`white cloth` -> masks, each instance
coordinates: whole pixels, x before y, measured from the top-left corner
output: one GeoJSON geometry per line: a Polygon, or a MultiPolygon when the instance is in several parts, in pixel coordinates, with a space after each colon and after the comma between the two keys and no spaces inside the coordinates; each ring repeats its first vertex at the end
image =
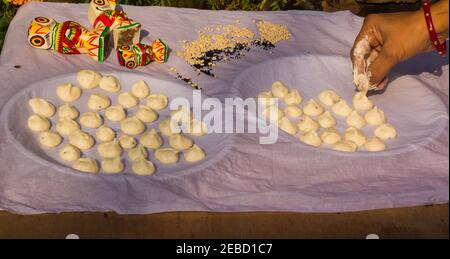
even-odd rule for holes
{"type": "MultiPolygon", "coordinates": [[[[449,149],[448,126],[443,134],[425,146],[419,146],[412,152],[385,157],[357,158],[320,154],[299,143],[280,143],[268,146],[259,146],[257,136],[244,134],[238,136],[235,145],[226,157],[212,166],[192,175],[162,180],[124,176],[120,177],[100,176],[96,178],[64,174],[52,170],[27,158],[17,150],[4,137],[4,127],[0,128],[0,209],[23,214],[80,211],[114,211],[121,214],[141,214],[171,211],[288,211],[311,212],[340,212],[441,203],[447,203],[449,198],[449,149]]],[[[230,85],[238,73],[247,67],[270,58],[306,53],[347,56],[363,20],[347,12],[327,13],[303,11],[269,12],[239,12],[124,6],[124,10],[135,20],[140,21],[149,35],[145,41],[161,36],[176,52],[180,47],[180,40],[196,38],[196,32],[206,26],[233,23],[239,20],[242,25],[252,26],[253,19],[263,19],[289,25],[294,40],[280,44],[271,56],[264,52],[222,65],[215,71],[219,79],[212,79],[205,76],[196,77],[195,72],[182,60],[173,53],[168,63],[163,65],[150,65],[138,70],[151,75],[175,76],[168,70],[172,66],[201,83],[207,95],[222,97],[230,95],[230,85]]],[[[61,74],[88,68],[97,70],[120,69],[113,57],[100,66],[83,56],[65,56],[57,53],[33,49],[27,45],[27,30],[30,20],[37,16],[54,17],[57,21],[74,20],[88,27],[86,4],[29,3],[20,8],[9,29],[0,59],[0,109],[13,94],[33,82],[61,74]]],[[[421,64],[421,57],[399,66],[396,72],[415,74],[439,95],[448,108],[448,59],[442,61],[430,53],[421,64]],[[443,70],[433,74],[435,67],[443,70]]]]}

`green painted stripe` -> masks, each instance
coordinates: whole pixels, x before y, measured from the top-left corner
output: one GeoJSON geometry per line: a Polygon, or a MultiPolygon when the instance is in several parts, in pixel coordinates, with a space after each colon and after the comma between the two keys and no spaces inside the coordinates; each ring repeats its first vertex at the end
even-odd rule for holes
{"type": "Polygon", "coordinates": [[[126,29],[130,28],[139,27],[140,25],[140,23],[134,23],[136,24],[127,25],[119,27],[118,29],[126,29]]]}
{"type": "Polygon", "coordinates": [[[56,29],[60,26],[59,25],[58,23],[53,29],[53,39],[52,48],[55,50],[57,50],[56,45],[56,37],[58,29],[56,29]]]}
{"type": "Polygon", "coordinates": [[[141,56],[143,56],[138,54],[139,53],[141,53],[140,47],[139,49],[137,46],[133,46],[133,48],[135,51],[135,53],[138,59],[138,64],[136,65],[141,66],[142,62],[141,56]]]}
{"type": "Polygon", "coordinates": [[[103,61],[104,56],[103,51],[104,50],[103,45],[103,39],[101,36],[99,39],[98,59],[99,63],[101,64],[103,61]]]}

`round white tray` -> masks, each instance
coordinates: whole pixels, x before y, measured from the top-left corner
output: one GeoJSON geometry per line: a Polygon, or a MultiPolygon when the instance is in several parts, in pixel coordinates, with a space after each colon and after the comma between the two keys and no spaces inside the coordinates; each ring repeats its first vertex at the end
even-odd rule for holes
{"type": "MultiPolygon", "coordinates": [[[[27,128],[27,119],[32,113],[28,105],[29,98],[37,97],[47,99],[57,107],[64,103],[56,97],[56,86],[65,83],[71,83],[77,86],[76,73],[71,74],[63,75],[43,81],[37,82],[15,94],[7,103],[2,110],[2,117],[8,138],[19,150],[29,157],[42,164],[66,173],[76,174],[89,176],[71,169],[71,164],[66,162],[59,158],[58,153],[59,149],[69,142],[66,137],[63,142],[57,149],[46,149],[39,144],[38,135],[27,128]]],[[[154,158],[153,151],[148,150],[150,159],[155,165],[157,170],[153,177],[158,178],[176,177],[196,172],[213,164],[225,156],[233,142],[233,136],[229,134],[219,134],[214,133],[201,137],[191,137],[207,154],[205,160],[193,164],[185,162],[183,157],[180,153],[180,162],[175,165],[162,165],[154,158]]],[[[149,85],[152,93],[160,93],[169,97],[169,102],[177,97],[184,97],[192,104],[193,90],[186,86],[173,82],[160,79],[144,74],[134,72],[108,71],[100,71],[104,75],[114,75],[121,81],[122,91],[130,91],[133,84],[140,79],[145,80],[149,85]]],[[[88,111],[87,102],[90,94],[98,92],[109,95],[113,106],[117,104],[117,94],[108,93],[99,88],[89,90],[83,89],[83,97],[71,104],[79,109],[80,113],[88,111]]],[[[159,120],[150,124],[146,124],[147,129],[155,128],[159,131],[157,127],[160,121],[168,117],[170,113],[169,108],[159,112],[159,120]]],[[[102,161],[96,150],[97,145],[82,155],[102,161]]],[[[132,175],[132,170],[125,150],[122,156],[126,163],[125,174],[118,175],[132,175]]],[[[104,120],[106,125],[114,129],[120,137],[119,123],[104,120]]],[[[52,129],[54,131],[58,116],[56,114],[52,119],[52,129]]],[[[84,128],[82,129],[95,137],[95,130],[84,128]]],[[[128,110],[128,114],[133,114],[136,108],[128,110]]],[[[164,147],[168,146],[166,137],[164,147]]],[[[141,104],[145,104],[145,100],[141,100],[141,104]]],[[[104,117],[104,111],[99,113],[104,117]]],[[[135,138],[139,141],[139,135],[135,138]]]]}
{"type": "MultiPolygon", "coordinates": [[[[307,54],[270,60],[250,67],[242,72],[233,83],[232,90],[233,94],[245,98],[256,98],[261,91],[270,91],[272,82],[281,81],[291,89],[298,89],[303,96],[305,102],[311,98],[318,100],[317,96],[322,90],[333,89],[339,94],[350,104],[355,93],[355,88],[352,82],[352,74],[351,63],[348,57],[315,55],[307,54]]],[[[381,95],[375,95],[370,97],[378,107],[385,112],[387,120],[397,128],[399,134],[397,139],[387,142],[387,151],[377,153],[361,152],[351,154],[331,151],[330,147],[325,147],[324,152],[331,152],[335,154],[356,156],[367,155],[389,155],[395,153],[411,151],[418,145],[425,144],[440,135],[448,123],[448,112],[446,106],[438,96],[428,88],[426,84],[413,76],[402,76],[391,80],[385,93],[381,95]]],[[[299,140],[285,133],[281,133],[280,141],[294,142],[299,140]]],[[[373,134],[374,127],[367,127],[363,130],[370,138],[373,134]]],[[[338,119],[338,128],[342,131],[346,126],[343,119],[338,119]]]]}

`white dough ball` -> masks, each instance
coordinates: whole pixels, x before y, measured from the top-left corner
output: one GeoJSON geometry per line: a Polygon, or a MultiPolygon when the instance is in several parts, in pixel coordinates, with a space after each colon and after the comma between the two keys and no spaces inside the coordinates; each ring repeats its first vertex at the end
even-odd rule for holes
{"type": "Polygon", "coordinates": [[[163,120],[158,126],[161,132],[164,136],[170,136],[174,134],[179,134],[181,131],[181,129],[177,122],[175,120],[167,119],[165,120],[163,120]]]}
{"type": "Polygon", "coordinates": [[[300,105],[303,100],[303,99],[298,90],[294,89],[293,89],[284,97],[284,101],[288,106],[291,105],[300,105]]]}
{"type": "Polygon", "coordinates": [[[137,144],[137,142],[133,137],[126,135],[122,135],[119,140],[119,142],[122,148],[128,150],[135,148],[137,144]]]}
{"type": "Polygon", "coordinates": [[[41,133],[40,132],[39,140],[41,145],[48,148],[53,148],[59,146],[62,142],[63,139],[62,138],[58,133],[51,131],[45,131],[41,133]]]}
{"type": "Polygon", "coordinates": [[[284,114],[287,116],[294,118],[298,118],[303,115],[303,110],[299,107],[295,105],[290,105],[284,109],[284,114]]]}
{"type": "Polygon", "coordinates": [[[374,107],[373,109],[369,111],[365,114],[365,118],[368,124],[372,125],[373,126],[378,126],[386,122],[384,112],[379,109],[378,107],[374,107]]]}
{"type": "Polygon", "coordinates": [[[367,151],[374,152],[380,152],[386,150],[386,145],[382,140],[377,137],[373,137],[373,138],[366,142],[364,146],[367,151]]]}
{"type": "Polygon", "coordinates": [[[172,148],[164,148],[156,150],[154,154],[156,159],[163,164],[176,164],[179,160],[179,151],[176,150],[172,148]]]}
{"type": "Polygon", "coordinates": [[[139,80],[139,81],[132,85],[132,94],[137,97],[142,99],[147,97],[150,93],[150,88],[147,83],[143,80],[139,80]]]}
{"type": "Polygon", "coordinates": [[[159,117],[158,113],[151,109],[150,107],[141,105],[143,106],[140,106],[135,115],[138,119],[145,123],[152,123],[159,119],[157,118],[159,117]]]}
{"type": "Polygon", "coordinates": [[[188,123],[193,119],[193,115],[189,106],[183,106],[176,110],[171,111],[171,119],[176,121],[178,124],[188,123]]]}
{"type": "Polygon", "coordinates": [[[121,127],[121,131],[126,134],[129,135],[133,136],[142,134],[145,130],[145,125],[138,119],[134,117],[130,118],[128,118],[121,121],[120,123],[121,127]]]}
{"type": "Polygon", "coordinates": [[[367,111],[372,109],[374,105],[372,101],[368,99],[366,92],[357,92],[353,98],[353,105],[355,108],[355,109],[363,111],[367,111]]]}
{"type": "Polygon", "coordinates": [[[63,160],[71,162],[78,160],[81,156],[81,150],[76,147],[70,144],[68,144],[59,151],[59,155],[63,160]]]}
{"type": "Polygon", "coordinates": [[[344,138],[346,141],[350,141],[358,145],[358,146],[362,146],[367,142],[367,138],[362,131],[354,127],[350,127],[346,129],[344,133],[344,138]]]}
{"type": "Polygon", "coordinates": [[[159,134],[155,129],[151,129],[151,130],[144,134],[142,136],[140,140],[140,144],[145,147],[148,148],[152,149],[156,149],[160,148],[163,144],[163,140],[159,134]]]}
{"type": "Polygon", "coordinates": [[[67,118],[62,118],[57,122],[56,127],[57,132],[63,136],[68,136],[77,131],[80,130],[80,125],[75,121],[71,119],[67,118]]]}
{"type": "Polygon", "coordinates": [[[56,110],[55,106],[46,100],[39,98],[34,98],[29,100],[29,105],[34,113],[42,116],[47,118],[51,118],[56,112],[56,110]]]}
{"type": "Polygon", "coordinates": [[[337,122],[335,118],[333,116],[329,111],[327,111],[321,115],[320,116],[318,119],[318,122],[321,127],[326,129],[329,128],[336,126],[337,122]]]}
{"type": "Polygon", "coordinates": [[[347,103],[345,100],[342,99],[332,106],[332,111],[337,115],[345,118],[350,115],[353,110],[347,103]]]}
{"type": "Polygon", "coordinates": [[[84,127],[96,129],[103,125],[103,121],[102,117],[98,114],[94,112],[86,112],[80,116],[80,121],[81,125],[86,126],[84,127]]]}
{"type": "Polygon", "coordinates": [[[73,86],[72,84],[68,83],[69,84],[64,84],[57,87],[56,90],[56,91],[58,98],[65,102],[73,102],[77,100],[81,97],[82,91],[82,89],[78,87],[73,86]]]}
{"type": "Polygon", "coordinates": [[[116,134],[114,130],[106,126],[100,126],[96,131],[96,138],[101,142],[108,142],[114,140],[114,139],[116,136],[116,134]]]}
{"type": "Polygon", "coordinates": [[[121,93],[118,97],[118,103],[122,106],[127,109],[132,108],[138,105],[139,103],[139,99],[131,94],[130,92],[123,92],[125,93],[121,93]]]}
{"type": "Polygon", "coordinates": [[[71,104],[64,104],[58,108],[58,116],[61,118],[66,118],[75,120],[79,116],[79,112],[75,107],[70,105],[71,104]]]}
{"type": "Polygon", "coordinates": [[[104,158],[111,158],[120,157],[123,151],[117,139],[114,140],[109,142],[102,143],[98,145],[97,150],[100,156],[104,158]]]}
{"type": "Polygon", "coordinates": [[[119,81],[116,77],[112,76],[106,76],[102,77],[99,83],[100,88],[108,92],[115,93],[119,92],[121,90],[121,86],[119,81]]]}
{"type": "Polygon", "coordinates": [[[92,89],[99,86],[100,81],[102,77],[100,73],[90,70],[81,70],[77,75],[77,79],[80,85],[84,88],[88,89],[92,89]]]}
{"type": "Polygon", "coordinates": [[[274,97],[282,99],[289,93],[289,89],[281,82],[279,81],[272,83],[272,93],[274,97]]]}
{"type": "Polygon", "coordinates": [[[148,97],[147,98],[147,106],[154,110],[159,111],[165,109],[167,106],[169,101],[167,96],[160,94],[153,94],[148,97]]]}
{"type": "Polygon", "coordinates": [[[138,145],[137,147],[132,149],[128,152],[128,156],[131,161],[135,161],[142,158],[142,159],[146,159],[148,157],[148,153],[146,149],[142,145],[138,145]]]}
{"type": "Polygon", "coordinates": [[[358,113],[359,112],[355,110],[346,118],[346,122],[348,126],[354,127],[360,129],[364,128],[365,127],[367,123],[364,117],[358,113]]]}
{"type": "Polygon", "coordinates": [[[192,140],[186,137],[181,134],[175,134],[170,136],[169,137],[168,142],[171,147],[179,151],[181,151],[189,149],[194,144],[192,140]]]}
{"type": "Polygon", "coordinates": [[[125,119],[126,117],[126,113],[123,107],[119,105],[117,106],[112,106],[106,109],[105,113],[105,117],[110,121],[117,122],[119,122],[125,119]]]}
{"type": "Polygon", "coordinates": [[[29,128],[33,131],[37,132],[41,132],[49,130],[51,127],[51,121],[46,118],[40,115],[34,114],[28,118],[28,119],[27,123],[29,128]]]}
{"type": "Polygon", "coordinates": [[[124,170],[125,166],[123,162],[120,157],[115,157],[113,158],[107,158],[103,159],[101,163],[101,167],[104,173],[109,174],[115,174],[122,173],[124,170]]]}
{"type": "Polygon", "coordinates": [[[318,97],[319,101],[324,105],[330,107],[332,106],[341,100],[341,98],[335,91],[331,90],[325,90],[320,93],[318,97]]]}
{"type": "Polygon", "coordinates": [[[76,160],[73,165],[72,168],[79,171],[86,173],[94,174],[98,173],[99,169],[97,161],[91,158],[81,158],[77,160],[76,160]]]}
{"type": "Polygon", "coordinates": [[[92,110],[98,111],[103,110],[109,107],[110,107],[111,103],[110,98],[107,96],[103,94],[97,93],[91,95],[88,101],[88,107],[92,110]]]}
{"type": "Polygon", "coordinates": [[[383,140],[395,139],[397,136],[397,132],[396,128],[393,125],[386,123],[377,127],[374,132],[377,137],[383,140]]]}
{"type": "Polygon", "coordinates": [[[304,105],[303,110],[304,114],[308,115],[309,116],[318,116],[322,115],[325,111],[324,108],[313,99],[311,99],[304,105]]]}
{"type": "Polygon", "coordinates": [[[298,123],[299,130],[302,132],[307,133],[305,132],[317,131],[320,127],[320,125],[314,120],[310,117],[308,116],[304,116],[302,120],[298,123]]]}
{"type": "Polygon", "coordinates": [[[184,159],[188,162],[191,163],[195,163],[200,161],[204,159],[206,156],[205,152],[198,146],[194,144],[192,147],[185,151],[184,155],[184,159]]]}
{"type": "Polygon", "coordinates": [[[332,127],[325,130],[321,133],[320,137],[324,144],[333,145],[342,140],[341,134],[340,133],[336,128],[332,127]]]}
{"type": "Polygon", "coordinates": [[[300,135],[300,141],[308,145],[316,147],[320,147],[322,145],[322,141],[316,131],[312,131],[300,135]]]}
{"type": "Polygon", "coordinates": [[[346,152],[353,153],[357,151],[358,150],[358,146],[354,143],[350,141],[340,141],[333,145],[333,150],[341,152],[346,152]]]}
{"type": "Polygon", "coordinates": [[[298,127],[293,123],[286,117],[282,117],[278,123],[279,128],[287,133],[291,135],[295,135],[298,131],[298,127]]]}
{"type": "Polygon", "coordinates": [[[82,150],[87,150],[91,149],[95,142],[94,138],[89,134],[80,130],[78,130],[69,136],[69,142],[74,146],[82,150]]]}
{"type": "Polygon", "coordinates": [[[153,174],[154,174],[155,170],[156,170],[154,164],[150,161],[144,158],[140,158],[133,161],[132,165],[132,169],[135,174],[142,176],[149,176],[153,174]]]}

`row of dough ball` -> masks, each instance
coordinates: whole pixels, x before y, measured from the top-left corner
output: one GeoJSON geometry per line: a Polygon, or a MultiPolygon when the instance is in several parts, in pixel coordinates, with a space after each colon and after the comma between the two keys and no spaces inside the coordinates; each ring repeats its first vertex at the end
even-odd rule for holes
{"type": "MultiPolygon", "coordinates": [[[[140,103],[139,99],[147,98],[147,106],[154,110],[161,110],[167,107],[168,103],[168,99],[166,96],[159,94],[154,94],[150,95],[150,88],[146,82],[141,79],[132,86],[131,92],[124,92],[118,95],[118,103],[124,108],[131,108],[136,106],[140,103]]],[[[77,77],[80,84],[85,88],[92,89],[98,86],[104,90],[109,92],[116,93],[120,91],[121,87],[118,79],[113,76],[107,76],[103,77],[95,71],[87,70],[83,70],[78,73],[77,77]]],[[[79,99],[82,94],[82,89],[69,83],[58,86],[56,91],[58,96],[62,101],[70,103],[79,99]]],[[[93,110],[103,110],[111,106],[111,102],[108,96],[100,93],[95,93],[90,96],[88,103],[88,107],[93,110]]]]}
{"type": "MultiPolygon", "coordinates": [[[[267,107],[263,113],[271,119],[276,121],[286,115],[291,117],[298,118],[303,115],[316,117],[320,116],[319,119],[324,125],[329,127],[334,126],[335,122],[330,112],[328,111],[314,99],[307,101],[302,109],[298,106],[304,100],[297,89],[289,90],[285,85],[280,82],[275,82],[272,86],[272,90],[267,92],[263,92],[258,95],[258,101],[267,107]],[[284,110],[278,109],[273,106],[275,102],[275,98],[279,98],[283,100],[287,106],[284,110]]],[[[384,112],[374,105],[365,92],[357,92],[353,98],[353,103],[354,109],[333,90],[327,90],[320,93],[318,97],[319,101],[326,107],[331,107],[332,112],[337,116],[345,118],[348,125],[354,127],[361,129],[367,125],[378,126],[386,122],[385,116],[384,112]],[[366,111],[364,117],[357,111],[366,111]]]]}
{"type": "MultiPolygon", "coordinates": [[[[124,149],[128,149],[128,156],[132,164],[132,169],[136,174],[143,175],[150,175],[155,172],[155,168],[153,164],[147,160],[148,154],[146,148],[150,148],[155,150],[154,154],[156,159],[163,164],[176,164],[179,160],[179,153],[184,152],[185,161],[192,163],[198,162],[204,159],[206,155],[200,147],[194,144],[192,140],[180,134],[176,134],[169,137],[169,144],[172,148],[162,148],[163,141],[160,135],[153,129],[141,137],[139,146],[133,137],[124,136],[119,140],[115,139],[112,141],[103,143],[98,145],[97,151],[103,159],[101,164],[102,170],[106,173],[121,173],[124,169],[123,161],[120,158],[124,149]]],[[[70,161],[75,161],[73,168],[88,173],[96,173],[99,169],[95,167],[91,159],[91,163],[90,169],[84,169],[79,167],[77,162],[80,156],[80,152],[78,148],[70,144],[60,151],[60,156],[64,159],[70,161]]]]}
{"type": "MultiPolygon", "coordinates": [[[[154,129],[143,135],[141,139],[142,147],[146,147],[156,149],[155,156],[161,163],[166,164],[178,163],[179,157],[179,152],[185,150],[184,156],[186,161],[192,163],[200,161],[204,159],[205,155],[204,151],[185,136],[178,134],[182,131],[172,130],[170,123],[174,119],[169,119],[162,122],[159,127],[165,136],[169,136],[169,144],[173,147],[160,149],[164,141],[154,129]]],[[[61,149],[59,154],[61,158],[67,161],[74,161],[73,168],[77,170],[89,173],[95,173],[99,171],[98,165],[95,160],[88,158],[81,158],[81,150],[87,150],[93,147],[95,143],[95,139],[89,134],[80,130],[78,123],[68,117],[64,117],[58,123],[56,127],[58,132],[62,135],[69,135],[69,140],[70,144],[61,149]]],[[[103,126],[99,126],[96,132],[96,136],[98,140],[106,142],[99,145],[97,151],[104,159],[101,163],[102,169],[107,173],[119,173],[123,171],[124,167],[121,159],[118,159],[122,153],[122,147],[126,149],[131,149],[130,154],[136,153],[138,149],[134,148],[137,144],[133,137],[127,136],[121,136],[120,141],[114,140],[116,135],[113,129],[103,126]]],[[[43,146],[50,147],[58,147],[62,142],[62,138],[58,133],[50,131],[41,132],[40,141],[43,146]]],[[[155,170],[151,162],[144,159],[137,160],[131,156],[133,163],[132,169],[136,173],[142,175],[152,174],[155,170]]],[[[34,126],[29,127],[36,131],[47,130],[44,128],[50,128],[50,121],[46,118],[36,114],[29,117],[29,125],[35,125],[34,120],[39,119],[43,120],[47,126],[39,129],[34,126]]],[[[86,125],[93,127],[100,125],[100,119],[98,114],[89,113],[86,117],[87,122],[82,122],[86,125]]],[[[208,130],[202,127],[200,132],[196,132],[191,128],[190,132],[197,136],[203,136],[208,130]]],[[[65,113],[70,110],[67,105],[61,106],[61,112],[65,113]]],[[[180,112],[176,111],[172,113],[172,118],[176,118],[180,112]]],[[[74,112],[70,112],[72,118],[76,117],[74,112]]]]}
{"type": "MultiPolygon", "coordinates": [[[[259,98],[263,99],[266,104],[273,104],[274,100],[271,101],[267,99],[274,98],[278,98],[284,101],[288,105],[300,105],[303,99],[299,92],[295,89],[291,90],[281,82],[279,81],[273,83],[271,91],[260,93],[259,98]]],[[[327,90],[321,92],[318,97],[319,101],[325,106],[330,107],[334,106],[339,103],[339,105],[335,107],[336,113],[342,113],[344,118],[349,113],[347,107],[346,103],[335,91],[331,90],[327,90]]],[[[353,101],[353,105],[357,110],[366,111],[372,109],[374,105],[372,101],[367,98],[367,92],[359,92],[354,96],[353,101]]],[[[313,102],[308,109],[312,114],[308,114],[312,116],[317,116],[321,114],[324,110],[320,106],[313,102]]]]}
{"type": "MultiPolygon", "coordinates": [[[[95,93],[90,96],[88,103],[88,107],[92,110],[99,111],[107,109],[111,106],[111,102],[110,98],[106,95],[99,93],[95,93]]],[[[168,97],[164,95],[160,94],[152,94],[147,97],[147,101],[146,106],[154,110],[158,111],[162,110],[166,108],[168,104],[168,97]]],[[[128,109],[138,106],[140,102],[139,98],[135,96],[129,92],[123,92],[118,97],[118,102],[119,106],[123,108],[128,109]]]]}
{"type": "MultiPolygon", "coordinates": [[[[93,89],[99,87],[104,90],[108,92],[115,93],[119,92],[121,89],[121,85],[119,80],[115,77],[111,75],[103,76],[99,73],[95,71],[89,70],[81,70],[77,75],[77,80],[81,87],[88,89],[93,89]]],[[[140,98],[146,98],[150,94],[150,90],[147,84],[142,80],[140,80],[132,86],[131,92],[135,97],[140,98]]]]}
{"type": "Polygon", "coordinates": [[[362,131],[354,127],[350,127],[345,130],[342,137],[340,132],[335,128],[329,128],[320,133],[316,131],[312,131],[301,134],[299,138],[302,142],[311,146],[318,147],[322,146],[323,144],[327,144],[331,146],[333,150],[344,152],[356,152],[360,147],[364,147],[365,150],[371,152],[377,152],[384,151],[386,147],[385,141],[396,137],[396,130],[389,125],[383,124],[376,129],[373,137],[369,139],[362,131]],[[387,139],[386,136],[390,136],[387,139]]]}
{"type": "Polygon", "coordinates": [[[300,140],[306,144],[318,147],[324,143],[332,145],[333,149],[339,151],[353,152],[357,151],[358,146],[364,146],[366,150],[376,152],[385,150],[386,146],[383,141],[397,137],[397,131],[392,125],[385,123],[385,117],[383,112],[373,105],[373,102],[368,99],[366,93],[362,92],[356,94],[353,99],[354,110],[335,92],[331,90],[324,91],[319,94],[319,100],[324,106],[331,107],[332,111],[337,115],[346,118],[346,123],[350,126],[344,133],[344,141],[339,131],[335,127],[338,123],[329,111],[328,111],[313,99],[309,100],[304,106],[303,111],[299,106],[303,100],[298,90],[289,90],[285,85],[280,82],[275,82],[272,86],[272,90],[267,92],[263,92],[258,95],[258,101],[267,107],[263,114],[271,120],[276,122],[283,131],[293,135],[301,131],[300,140]],[[374,132],[375,136],[370,140],[359,130],[368,124],[378,126],[374,132]],[[287,106],[283,111],[274,105],[276,103],[274,98],[281,98],[287,106]],[[303,119],[296,125],[289,120],[286,115],[290,117],[299,118],[303,115],[303,119]],[[326,130],[320,135],[315,131],[323,127],[326,130]],[[359,114],[357,110],[368,111],[364,117],[359,114]],[[318,117],[318,121],[312,120],[312,116],[318,117]]]}
{"type": "MultiPolygon", "coordinates": [[[[128,155],[133,158],[132,161],[132,171],[138,175],[146,176],[154,174],[156,170],[155,166],[151,161],[147,159],[148,154],[145,148],[141,146],[131,150],[128,155]]],[[[122,173],[125,168],[125,165],[121,157],[117,156],[112,158],[105,158],[101,161],[100,166],[104,173],[109,174],[115,174],[122,173]]],[[[100,170],[99,165],[95,159],[86,157],[75,159],[72,168],[85,173],[97,174],[100,170]]],[[[178,162],[180,152],[172,148],[162,148],[155,151],[155,158],[163,164],[173,164],[178,162]]],[[[184,152],[184,157],[187,162],[199,161],[201,157],[204,157],[204,152],[198,145],[194,145],[184,152]]],[[[61,153],[72,154],[73,156],[77,156],[77,151],[75,147],[71,146],[67,146],[61,150],[61,153]]]]}
{"type": "MultiPolygon", "coordinates": [[[[154,165],[146,159],[148,155],[146,148],[155,150],[154,154],[156,159],[163,164],[176,164],[179,160],[179,153],[183,151],[185,161],[191,163],[195,163],[205,159],[206,153],[190,139],[181,134],[182,130],[178,123],[179,118],[185,119],[186,114],[179,116],[181,111],[173,111],[170,118],[165,120],[160,123],[158,127],[163,135],[168,137],[170,148],[162,148],[164,142],[163,139],[155,129],[152,129],[141,136],[139,146],[132,136],[122,136],[119,141],[115,140],[113,130],[106,127],[100,127],[96,133],[98,139],[109,140],[113,138],[114,140],[100,144],[97,149],[98,153],[104,158],[101,165],[103,170],[107,173],[119,173],[123,171],[123,163],[120,157],[124,149],[128,149],[128,156],[132,163],[132,169],[136,174],[143,175],[149,175],[154,173],[155,169],[154,165]]],[[[202,127],[200,132],[196,132],[191,128],[189,132],[196,136],[203,136],[208,130],[202,127]]],[[[90,173],[94,173],[98,170],[91,159],[88,164],[91,164],[90,171],[84,171],[90,173]]],[[[78,170],[85,169],[79,167],[76,162],[73,167],[78,170]]]]}
{"type": "MultiPolygon", "coordinates": [[[[153,122],[158,119],[158,114],[148,107],[142,105],[136,113],[134,117],[127,118],[124,110],[120,108],[115,109],[105,113],[105,116],[112,121],[120,121],[120,126],[123,133],[130,135],[140,135],[145,131],[145,127],[144,123],[153,122]]],[[[164,120],[159,124],[159,128],[165,137],[181,132],[188,133],[197,136],[202,136],[206,134],[207,130],[206,125],[192,118],[191,114],[179,110],[172,112],[171,119],[164,120]],[[180,127],[179,123],[183,121],[189,121],[188,127],[184,128],[180,127]],[[170,124],[175,121],[174,125],[170,124]]],[[[79,115],[78,109],[68,104],[64,104],[59,109],[59,114],[60,118],[56,126],[56,131],[63,136],[78,135],[81,127],[75,120],[79,115]]],[[[88,128],[99,129],[96,136],[101,139],[107,139],[106,135],[113,136],[113,130],[102,126],[104,122],[102,118],[98,113],[92,112],[86,112],[80,116],[80,124],[88,128]]],[[[28,120],[28,125],[31,130],[38,132],[48,131],[51,127],[51,121],[46,117],[42,115],[36,114],[31,115],[28,120]]],[[[54,107],[52,104],[44,100],[40,99],[37,101],[45,103],[49,107],[54,107]]],[[[38,99],[32,99],[29,104],[33,103],[38,99]]],[[[54,112],[47,116],[54,116],[54,112]]]]}
{"type": "MultiPolygon", "coordinates": [[[[104,160],[102,162],[102,169],[107,173],[121,173],[124,169],[121,159],[116,159],[121,156],[124,149],[130,150],[129,157],[133,164],[133,171],[138,174],[153,174],[154,170],[154,166],[149,167],[145,171],[142,165],[150,165],[150,161],[139,160],[138,165],[134,165],[137,158],[136,154],[144,154],[142,150],[149,148],[155,150],[155,158],[163,164],[173,164],[179,162],[179,153],[184,151],[184,157],[187,162],[193,163],[198,162],[204,159],[206,155],[200,147],[194,144],[192,140],[181,134],[171,134],[168,141],[171,148],[161,148],[163,144],[163,140],[156,130],[152,129],[141,137],[139,146],[134,138],[126,135],[122,136],[119,140],[115,139],[115,132],[111,129],[106,127],[102,127],[97,130],[97,138],[103,140],[108,141],[98,145],[97,151],[104,160]]],[[[88,173],[94,173],[98,172],[98,168],[84,159],[80,160],[81,154],[81,150],[89,150],[95,143],[94,138],[85,132],[78,130],[69,137],[69,144],[62,148],[59,153],[60,157],[64,160],[71,162],[75,161],[73,168],[88,173]],[[92,166],[87,167],[88,163],[92,166]]],[[[40,134],[40,143],[47,147],[58,147],[62,142],[62,137],[56,132],[47,131],[40,134]]],[[[147,152],[144,157],[148,157],[147,152]]]]}
{"type": "MultiPolygon", "coordinates": [[[[100,88],[108,92],[115,93],[119,92],[121,88],[119,80],[113,76],[102,76],[98,73],[94,71],[88,70],[83,70],[78,73],[77,78],[79,83],[83,88],[88,89],[92,89],[100,86],[100,88]]],[[[57,86],[56,91],[58,98],[65,102],[69,103],[78,100],[81,96],[83,91],[82,88],[75,86],[71,83],[68,83],[57,86]]],[[[143,79],[139,81],[132,86],[131,93],[125,93],[119,96],[119,100],[123,98],[125,104],[131,102],[131,105],[135,100],[135,98],[146,98],[150,93],[150,89],[143,79]],[[133,95],[130,97],[129,95],[133,95]]]]}
{"type": "MultiPolygon", "coordinates": [[[[124,128],[129,128],[130,134],[133,132],[139,132],[143,126],[141,122],[148,123],[156,121],[159,117],[158,113],[154,111],[154,107],[162,109],[167,107],[167,97],[160,95],[150,96],[148,102],[152,107],[141,105],[135,114],[135,118],[126,119],[126,113],[122,106],[113,106],[109,107],[110,103],[109,98],[98,94],[93,94],[89,101],[89,107],[102,108],[106,109],[105,115],[108,120],[116,122],[122,122],[124,128]],[[134,129],[137,125],[138,129],[134,129]]],[[[34,113],[28,120],[28,125],[31,130],[41,132],[47,130],[52,126],[49,119],[55,115],[56,111],[55,106],[45,99],[38,98],[34,98],[29,101],[29,105],[34,113]]],[[[69,104],[65,104],[59,108],[59,114],[60,120],[57,128],[62,129],[63,132],[71,131],[72,132],[79,127],[74,120],[81,115],[79,111],[74,107],[69,104]]],[[[94,112],[86,112],[80,116],[80,124],[89,128],[97,128],[103,125],[103,120],[100,115],[94,112]]],[[[68,135],[71,133],[63,133],[63,135],[68,135]]]]}
{"type": "MultiPolygon", "coordinates": [[[[43,131],[40,136],[40,141],[42,145],[50,148],[58,146],[62,141],[61,135],[65,136],[69,136],[69,142],[76,147],[82,150],[87,150],[92,148],[95,143],[95,139],[89,134],[81,130],[79,124],[75,121],[68,118],[64,118],[59,121],[56,126],[56,132],[49,131],[50,125],[49,120],[38,115],[32,115],[29,119],[30,129],[37,131],[43,131]],[[42,120],[41,125],[46,124],[46,127],[36,127],[36,120],[42,120]]],[[[186,131],[181,128],[175,120],[168,119],[163,121],[159,124],[159,128],[163,134],[169,138],[169,144],[173,147],[181,150],[189,148],[194,143],[189,139],[181,135],[180,132],[191,133],[195,136],[202,136],[206,133],[207,129],[203,126],[198,133],[194,127],[188,127],[186,131]]],[[[158,148],[162,145],[163,141],[154,128],[141,137],[141,141],[146,147],[154,149],[158,148]]],[[[117,136],[114,130],[105,126],[98,126],[96,133],[97,140],[104,142],[112,141],[117,136]]],[[[146,129],[142,122],[139,122],[142,128],[135,126],[136,120],[130,122],[124,120],[125,123],[133,123],[133,125],[121,125],[123,133],[132,133],[129,135],[139,135],[146,129]]],[[[125,137],[121,143],[126,147],[130,147],[130,143],[134,143],[125,137]]],[[[94,118],[100,120],[97,113],[94,118]]],[[[199,124],[190,124],[194,126],[199,124]]]]}

